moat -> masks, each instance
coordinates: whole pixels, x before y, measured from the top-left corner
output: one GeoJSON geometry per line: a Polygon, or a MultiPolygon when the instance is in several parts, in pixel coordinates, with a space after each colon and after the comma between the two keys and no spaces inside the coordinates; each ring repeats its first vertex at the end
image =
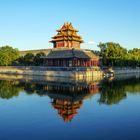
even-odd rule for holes
{"type": "Polygon", "coordinates": [[[140,75],[126,76],[122,75],[114,78],[106,79],[87,79],[79,81],[76,81],[72,79],[58,78],[59,79],[48,78],[45,80],[41,77],[20,77],[5,75],[0,75],[0,140],[17,139],[34,139],[32,140],[41,139],[53,140],[60,139],[74,140],[79,139],[83,140],[100,139],[114,140],[123,139],[140,139],[140,133],[139,135],[140,125],[140,75]]]}

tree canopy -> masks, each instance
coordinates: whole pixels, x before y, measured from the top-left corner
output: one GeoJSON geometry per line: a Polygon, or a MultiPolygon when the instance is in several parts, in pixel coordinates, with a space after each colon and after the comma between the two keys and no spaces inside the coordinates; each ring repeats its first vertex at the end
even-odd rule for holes
{"type": "Polygon", "coordinates": [[[40,52],[35,55],[32,53],[27,53],[25,56],[21,56],[18,60],[18,61],[17,65],[32,66],[42,66],[43,64],[43,59],[41,59],[41,56],[45,56],[45,53],[44,52],[40,52]]]}
{"type": "Polygon", "coordinates": [[[19,58],[19,53],[18,49],[15,49],[10,46],[2,46],[4,47],[0,47],[0,65],[3,66],[11,65],[13,62],[14,61],[19,58]]]}
{"type": "Polygon", "coordinates": [[[46,55],[45,54],[44,52],[40,52],[36,54],[34,58],[34,64],[37,66],[43,65],[43,59],[41,59],[41,57],[46,55]]]}
{"type": "Polygon", "coordinates": [[[135,48],[131,50],[127,50],[127,49],[122,47],[120,44],[112,42],[109,42],[105,43],[99,43],[98,47],[100,48],[100,55],[102,58],[103,65],[108,66],[131,66],[133,67],[140,66],[140,49],[137,49],[135,48]]]}

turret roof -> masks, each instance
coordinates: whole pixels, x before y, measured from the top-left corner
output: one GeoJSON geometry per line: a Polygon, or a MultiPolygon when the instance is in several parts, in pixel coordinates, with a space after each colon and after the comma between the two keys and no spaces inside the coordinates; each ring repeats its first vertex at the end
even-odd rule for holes
{"type": "Polygon", "coordinates": [[[78,32],[78,30],[73,27],[71,21],[70,23],[66,23],[66,21],[63,26],[59,29],[57,30],[58,32],[61,31],[69,30],[78,32]]]}
{"type": "Polygon", "coordinates": [[[63,41],[76,41],[82,43],[83,43],[83,41],[81,37],[82,36],[77,35],[78,30],[74,29],[72,25],[72,23],[64,23],[64,25],[58,30],[56,31],[58,32],[57,35],[54,36],[50,42],[54,43],[52,42],[63,41]]]}
{"type": "Polygon", "coordinates": [[[71,48],[71,49],[66,48],[68,49],[62,49],[58,48],[60,49],[53,49],[49,52],[47,56],[42,57],[42,58],[51,59],[67,58],[75,58],[90,59],[97,59],[98,61],[99,57],[95,55],[92,51],[88,50],[78,49],[71,48]]]}

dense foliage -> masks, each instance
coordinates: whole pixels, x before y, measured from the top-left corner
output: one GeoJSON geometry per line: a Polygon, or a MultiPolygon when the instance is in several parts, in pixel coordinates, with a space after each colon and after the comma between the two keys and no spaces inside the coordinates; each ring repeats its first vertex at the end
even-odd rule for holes
{"type": "Polygon", "coordinates": [[[102,57],[102,61],[103,65],[108,66],[128,66],[135,67],[140,66],[140,49],[135,48],[131,50],[127,50],[127,49],[122,47],[122,46],[119,45],[121,44],[110,42],[106,42],[108,43],[101,43],[97,46],[100,48],[100,56],[102,57]]]}
{"type": "Polygon", "coordinates": [[[3,66],[11,65],[13,62],[19,58],[19,51],[16,49],[11,48],[13,47],[7,46],[2,46],[4,47],[0,47],[0,65],[3,66]]]}
{"type": "Polygon", "coordinates": [[[40,52],[35,55],[31,53],[28,53],[24,56],[20,56],[20,54],[18,50],[19,49],[15,49],[10,46],[2,46],[4,47],[0,47],[0,66],[8,66],[12,65],[17,66],[42,66],[43,64],[43,59],[41,59],[41,57],[46,55],[44,54],[46,53],[40,52]]]}
{"type": "Polygon", "coordinates": [[[42,52],[40,52],[35,55],[31,53],[27,53],[25,56],[21,56],[16,62],[15,65],[24,66],[42,66],[43,64],[43,59],[40,58],[43,56],[44,56],[46,55],[42,52]]]}

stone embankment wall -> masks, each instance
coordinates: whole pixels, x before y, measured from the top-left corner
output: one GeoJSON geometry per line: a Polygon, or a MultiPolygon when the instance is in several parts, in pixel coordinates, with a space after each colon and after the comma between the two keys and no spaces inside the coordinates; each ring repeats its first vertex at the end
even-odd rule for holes
{"type": "Polygon", "coordinates": [[[140,67],[134,68],[128,67],[125,67],[121,68],[113,68],[113,70],[115,75],[122,74],[127,74],[140,73],[140,67]]]}
{"type": "MultiPolygon", "coordinates": [[[[31,66],[26,67],[24,66],[0,66],[0,74],[6,74],[23,75],[28,75],[33,76],[31,75],[43,76],[60,77],[67,77],[76,78],[80,79],[88,77],[102,77],[103,75],[103,71],[102,71],[98,68],[82,68],[84,67],[76,68],[71,68],[65,67],[67,68],[58,67],[60,68],[49,67],[31,66]]],[[[140,67],[134,68],[128,68],[122,67],[124,68],[113,68],[114,73],[115,75],[124,74],[129,74],[140,73],[140,67]]]]}
{"type": "Polygon", "coordinates": [[[0,69],[0,74],[7,74],[24,75],[33,75],[44,76],[61,77],[67,77],[76,78],[80,79],[88,77],[101,77],[103,76],[103,72],[96,68],[97,69],[89,68],[61,68],[41,67],[35,66],[31,67],[19,66],[1,66],[0,69]]]}

